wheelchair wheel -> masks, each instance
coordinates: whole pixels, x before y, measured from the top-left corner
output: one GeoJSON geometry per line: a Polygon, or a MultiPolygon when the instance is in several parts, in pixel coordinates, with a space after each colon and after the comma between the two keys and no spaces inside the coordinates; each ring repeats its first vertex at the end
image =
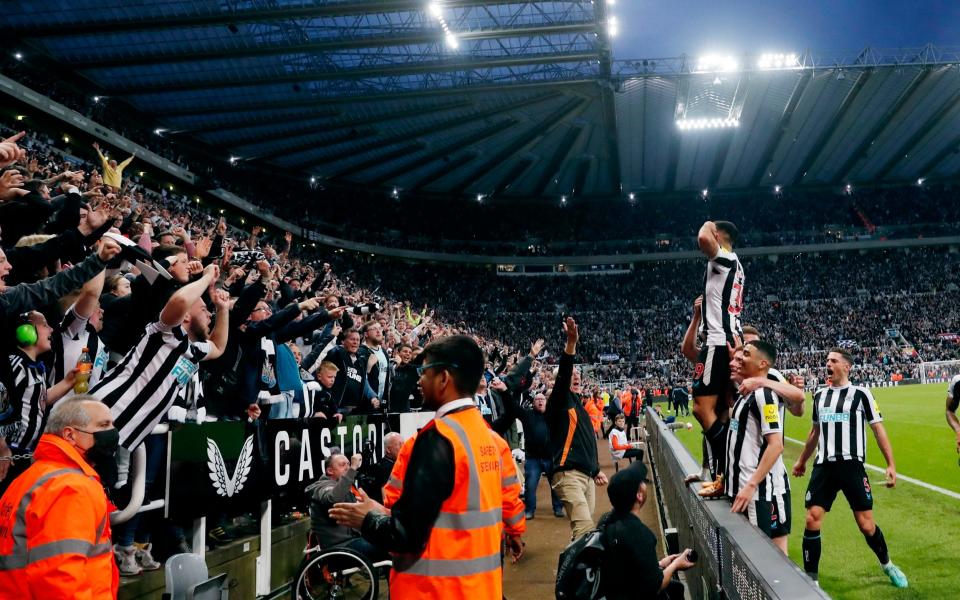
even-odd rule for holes
{"type": "Polygon", "coordinates": [[[375,600],[378,595],[379,584],[376,573],[370,563],[357,552],[344,548],[333,548],[305,558],[293,582],[292,595],[293,600],[375,600]]]}

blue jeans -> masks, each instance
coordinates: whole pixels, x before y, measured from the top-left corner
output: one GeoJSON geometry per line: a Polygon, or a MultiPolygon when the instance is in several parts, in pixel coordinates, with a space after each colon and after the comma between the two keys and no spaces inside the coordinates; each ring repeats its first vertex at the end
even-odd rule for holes
{"type": "MultiPolygon", "coordinates": [[[[166,464],[166,447],[167,435],[149,435],[143,442],[146,451],[145,488],[144,505],[152,499],[151,493],[154,484],[163,474],[166,464]]],[[[142,543],[150,542],[151,527],[149,523],[144,527],[140,527],[144,513],[137,513],[127,522],[118,526],[113,529],[115,543],[122,546],[129,546],[135,542],[142,543]]],[[[156,511],[146,513],[148,517],[154,515],[156,511]]]]}
{"type": "MultiPolygon", "coordinates": [[[[524,500],[526,513],[535,513],[537,501],[537,490],[541,476],[546,477],[552,465],[552,459],[548,458],[535,458],[527,456],[524,463],[525,483],[525,494],[524,500]]],[[[563,505],[551,487],[551,499],[554,512],[563,511],[563,505]]]]}

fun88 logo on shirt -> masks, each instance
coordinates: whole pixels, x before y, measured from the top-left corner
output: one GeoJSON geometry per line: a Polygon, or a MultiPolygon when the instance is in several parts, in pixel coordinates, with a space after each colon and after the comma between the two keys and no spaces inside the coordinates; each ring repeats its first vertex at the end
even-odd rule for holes
{"type": "Polygon", "coordinates": [[[820,415],[820,422],[827,423],[848,422],[851,416],[847,413],[827,412],[821,412],[820,415]]]}

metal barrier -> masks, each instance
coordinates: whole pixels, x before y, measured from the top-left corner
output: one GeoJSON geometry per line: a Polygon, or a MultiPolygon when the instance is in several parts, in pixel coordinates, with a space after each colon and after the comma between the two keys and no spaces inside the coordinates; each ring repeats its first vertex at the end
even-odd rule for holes
{"type": "MultiPolygon", "coordinates": [[[[130,465],[131,496],[127,506],[120,510],[114,511],[110,516],[111,525],[113,526],[127,522],[136,513],[165,508],[165,500],[161,499],[155,500],[144,505],[146,473],[146,453],[145,446],[142,442],[131,454],[130,465]]],[[[165,470],[167,483],[169,486],[170,438],[169,440],[170,430],[169,425],[164,423],[156,425],[150,435],[167,435],[167,461],[165,470]]]]}
{"type": "Polygon", "coordinates": [[[680,548],[695,548],[699,555],[696,566],[686,572],[686,585],[690,598],[728,598],[736,600],[787,599],[792,600],[821,599],[830,598],[806,576],[798,566],[780,552],[767,537],[749,523],[743,516],[730,513],[729,501],[703,501],[689,485],[683,483],[686,474],[700,471],[699,464],[653,410],[648,409],[646,415],[646,441],[655,484],[666,521],[663,526],[677,529],[680,548]]]}

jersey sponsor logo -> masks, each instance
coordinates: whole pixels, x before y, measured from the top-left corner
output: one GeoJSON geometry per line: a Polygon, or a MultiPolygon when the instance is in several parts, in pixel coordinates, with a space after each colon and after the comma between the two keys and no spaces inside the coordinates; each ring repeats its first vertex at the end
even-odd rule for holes
{"type": "Polygon", "coordinates": [[[850,418],[850,414],[841,412],[841,413],[831,411],[829,412],[821,412],[819,415],[819,419],[821,423],[826,423],[849,422],[850,418]]]}
{"type": "Polygon", "coordinates": [[[172,375],[180,387],[186,386],[193,374],[197,372],[199,365],[188,358],[184,356],[178,360],[172,372],[172,375]]]}
{"type": "Polygon", "coordinates": [[[359,372],[356,368],[347,365],[346,374],[346,378],[350,379],[359,383],[362,382],[362,378],[359,372]]]}
{"type": "Polygon", "coordinates": [[[738,431],[739,427],[739,422],[735,420],[731,420],[729,424],[729,429],[732,431],[738,431]]]}
{"type": "Polygon", "coordinates": [[[777,423],[779,420],[779,413],[776,405],[764,405],[763,410],[764,419],[768,423],[777,423]]]}

